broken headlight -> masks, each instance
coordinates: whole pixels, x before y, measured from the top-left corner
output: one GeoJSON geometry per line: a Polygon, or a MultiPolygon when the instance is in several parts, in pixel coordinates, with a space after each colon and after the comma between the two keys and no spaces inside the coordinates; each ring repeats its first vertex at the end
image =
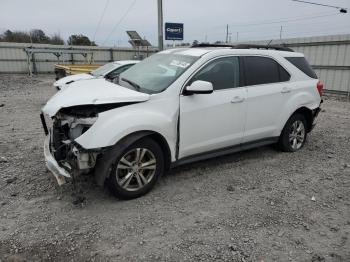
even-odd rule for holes
{"type": "Polygon", "coordinates": [[[76,118],[78,117],[69,116],[65,116],[65,117],[61,119],[61,125],[63,126],[67,125],[69,127],[68,130],[68,136],[69,140],[73,141],[88,130],[96,121],[98,117],[76,118]]]}
{"type": "Polygon", "coordinates": [[[56,115],[53,124],[51,144],[52,153],[53,153],[56,160],[60,165],[64,167],[70,171],[76,166],[79,170],[86,170],[94,167],[96,160],[97,152],[93,152],[87,151],[77,145],[74,140],[80,136],[90,128],[97,120],[97,116],[93,117],[79,117],[63,114],[61,113],[56,115]]]}

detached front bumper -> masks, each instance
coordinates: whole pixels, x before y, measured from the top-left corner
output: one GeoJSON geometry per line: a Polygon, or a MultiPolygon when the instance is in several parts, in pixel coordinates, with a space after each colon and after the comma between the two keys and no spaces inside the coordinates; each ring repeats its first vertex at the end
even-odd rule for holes
{"type": "Polygon", "coordinates": [[[55,177],[59,185],[63,185],[66,181],[66,177],[70,178],[71,176],[64,168],[60,167],[55,159],[51,153],[50,148],[50,134],[48,134],[45,139],[44,146],[44,153],[46,164],[46,165],[49,170],[55,177]]]}

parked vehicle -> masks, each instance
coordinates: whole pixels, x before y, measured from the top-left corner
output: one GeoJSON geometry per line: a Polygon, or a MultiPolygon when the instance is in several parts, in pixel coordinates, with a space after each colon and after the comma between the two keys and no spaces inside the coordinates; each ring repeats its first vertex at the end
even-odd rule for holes
{"type": "Polygon", "coordinates": [[[111,80],[112,80],[116,78],[123,72],[128,69],[132,66],[139,62],[140,61],[134,60],[123,60],[119,61],[115,61],[110,63],[108,63],[95,69],[90,72],[70,75],[62,78],[58,80],[53,84],[56,89],[60,90],[72,83],[81,80],[86,80],[96,78],[105,78],[111,80]]]}
{"type": "Polygon", "coordinates": [[[74,75],[79,74],[88,73],[102,66],[101,64],[97,64],[87,63],[82,64],[78,63],[80,64],[55,64],[54,67],[55,79],[56,81],[67,76],[68,75],[74,75]]]}
{"type": "Polygon", "coordinates": [[[280,47],[253,46],[215,47],[203,46],[184,49],[175,49],[163,51],[148,58],[121,74],[119,85],[100,79],[72,83],[71,87],[59,92],[49,100],[42,110],[41,116],[47,136],[45,142],[45,155],[47,166],[61,184],[68,177],[81,173],[93,171],[96,180],[99,185],[106,183],[115,196],[125,199],[139,197],[149,192],[161,175],[174,166],[218,156],[269,144],[277,144],[282,151],[293,152],[302,148],[320,110],[323,85],[318,79],[302,54],[280,47]]]}

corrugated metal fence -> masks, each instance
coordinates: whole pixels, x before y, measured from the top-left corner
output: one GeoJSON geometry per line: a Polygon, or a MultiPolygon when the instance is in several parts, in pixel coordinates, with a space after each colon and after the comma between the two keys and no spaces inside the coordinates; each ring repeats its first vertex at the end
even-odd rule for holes
{"type": "Polygon", "coordinates": [[[138,58],[143,58],[148,56],[155,52],[154,49],[147,50],[145,49],[136,50],[132,48],[115,48],[88,46],[75,46],[39,44],[16,43],[0,42],[0,73],[28,73],[27,55],[23,48],[30,47],[44,49],[48,48],[55,49],[63,49],[84,50],[89,53],[86,58],[80,54],[63,54],[58,58],[54,53],[40,53],[34,54],[34,57],[30,57],[31,62],[35,62],[35,66],[38,73],[53,73],[54,69],[54,64],[61,63],[74,63],[76,64],[89,62],[92,60],[93,63],[104,64],[111,61],[120,60],[126,60],[138,58]]]}
{"type": "MultiPolygon", "coordinates": [[[[283,39],[282,43],[286,44],[286,46],[291,47],[294,51],[303,53],[314,69],[319,78],[323,81],[327,90],[337,92],[350,94],[350,34],[346,34],[344,35],[323,36],[317,37],[309,37],[301,38],[283,39]]],[[[270,41],[255,41],[250,43],[266,44],[270,41]]],[[[282,42],[278,40],[272,42],[272,44],[279,44],[282,42]]]]}
{"type": "MultiPolygon", "coordinates": [[[[325,88],[330,91],[346,93],[350,96],[350,34],[345,35],[340,35],[316,37],[296,38],[283,40],[284,43],[298,52],[304,53],[310,63],[314,68],[318,76],[325,84],[325,88]]],[[[156,51],[152,50],[147,53],[146,50],[138,51],[131,48],[84,47],[80,46],[59,46],[36,44],[33,47],[48,48],[55,48],[76,49],[89,51],[93,51],[93,62],[102,64],[115,60],[131,59],[139,55],[145,57],[156,51]]],[[[33,45],[30,44],[10,43],[0,43],[0,73],[24,73],[28,72],[26,53],[22,49],[33,45]]],[[[35,54],[34,58],[37,70],[40,73],[53,72],[54,64],[58,62],[57,57],[53,54],[35,54]]],[[[64,54],[60,59],[68,63],[82,63],[86,60],[81,54],[64,54]]],[[[265,44],[269,41],[256,41],[254,43],[265,44]]],[[[275,40],[272,44],[276,44],[275,40]]]]}

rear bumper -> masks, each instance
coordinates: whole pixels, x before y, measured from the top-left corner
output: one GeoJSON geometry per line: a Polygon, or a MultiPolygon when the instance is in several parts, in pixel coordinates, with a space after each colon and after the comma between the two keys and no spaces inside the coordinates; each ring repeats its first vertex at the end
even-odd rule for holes
{"type": "Polygon", "coordinates": [[[46,164],[46,165],[49,170],[55,177],[59,185],[61,185],[65,183],[66,182],[65,179],[66,177],[70,178],[71,176],[65,169],[59,166],[57,161],[55,159],[51,153],[50,148],[50,134],[48,134],[45,139],[44,146],[44,153],[46,164]]]}

